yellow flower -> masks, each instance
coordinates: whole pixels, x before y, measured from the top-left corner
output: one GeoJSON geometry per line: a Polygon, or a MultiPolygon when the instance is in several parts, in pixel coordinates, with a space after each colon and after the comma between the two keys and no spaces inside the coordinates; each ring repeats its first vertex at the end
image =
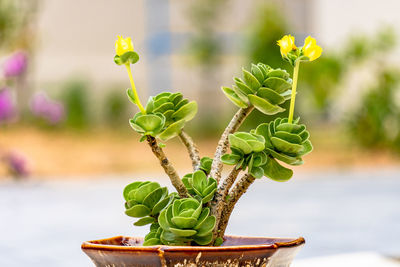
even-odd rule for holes
{"type": "Polygon", "coordinates": [[[134,51],[133,45],[130,37],[124,38],[122,36],[118,36],[118,38],[115,43],[115,50],[117,55],[120,56],[125,53],[130,51],[134,51]]]}
{"type": "Polygon", "coordinates": [[[296,49],[295,42],[295,40],[293,36],[289,35],[286,35],[276,43],[280,46],[280,51],[282,55],[287,56],[287,54],[291,51],[296,49]]]}
{"type": "Polygon", "coordinates": [[[313,38],[309,36],[305,39],[304,45],[302,49],[303,50],[303,54],[308,57],[310,61],[312,61],[320,57],[322,53],[322,48],[316,44],[316,40],[313,38]]]}

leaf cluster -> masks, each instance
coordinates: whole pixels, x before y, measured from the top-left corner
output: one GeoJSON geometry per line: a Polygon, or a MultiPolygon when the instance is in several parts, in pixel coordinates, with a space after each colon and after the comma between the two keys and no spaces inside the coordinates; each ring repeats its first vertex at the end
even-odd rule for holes
{"type": "Polygon", "coordinates": [[[168,194],[167,187],[161,187],[157,182],[135,182],[126,186],[123,192],[123,195],[126,201],[125,206],[127,215],[136,218],[141,218],[133,224],[139,226],[151,224],[150,231],[145,237],[143,245],[148,246],[164,244],[167,245],[190,245],[192,241],[199,245],[206,245],[210,243],[212,239],[212,230],[214,229],[216,222],[215,216],[210,216],[210,209],[203,206],[212,199],[217,188],[216,181],[211,178],[207,178],[204,172],[199,170],[186,180],[194,197],[180,199],[177,193],[168,194]]]}
{"type": "Polygon", "coordinates": [[[312,145],[309,139],[309,134],[304,124],[298,124],[299,119],[289,124],[287,119],[278,118],[271,122],[260,124],[257,128],[250,131],[249,133],[245,132],[238,132],[230,135],[229,140],[232,153],[223,155],[221,159],[225,164],[233,165],[244,170],[248,167],[248,172],[257,178],[265,176],[276,181],[287,181],[292,177],[293,171],[281,165],[278,161],[294,166],[303,164],[302,157],[312,151],[312,145]]]}
{"type": "Polygon", "coordinates": [[[224,94],[237,106],[241,108],[246,108],[250,106],[253,106],[261,112],[268,115],[273,115],[284,111],[285,109],[280,106],[282,104],[291,97],[291,92],[292,80],[286,70],[278,69],[274,69],[269,66],[259,62],[257,65],[252,64],[250,72],[242,68],[243,79],[235,77],[234,80],[235,84],[231,88],[227,87],[222,87],[224,94]]]}
{"type": "Polygon", "coordinates": [[[205,173],[201,170],[188,174],[183,177],[182,180],[190,195],[199,200],[203,202],[204,204],[212,200],[217,189],[217,183],[215,179],[211,177],[207,177],[205,173]]]}
{"type": "MultiPolygon", "coordinates": [[[[187,122],[193,119],[197,112],[197,103],[194,101],[189,102],[189,100],[183,98],[182,93],[176,93],[164,92],[154,97],[150,97],[145,108],[146,114],[139,112],[130,120],[130,124],[133,129],[144,136],[149,135],[160,139],[166,141],[178,135],[187,122]]],[[[128,88],[128,96],[134,104],[135,102],[134,96],[128,88]]]]}
{"type": "Polygon", "coordinates": [[[209,207],[203,208],[203,203],[193,198],[187,198],[183,199],[174,200],[174,203],[160,213],[159,220],[160,226],[163,230],[160,237],[161,243],[169,245],[188,245],[193,241],[199,245],[208,245],[212,240],[212,232],[215,226],[216,222],[215,216],[210,216],[210,211],[209,207]]]}

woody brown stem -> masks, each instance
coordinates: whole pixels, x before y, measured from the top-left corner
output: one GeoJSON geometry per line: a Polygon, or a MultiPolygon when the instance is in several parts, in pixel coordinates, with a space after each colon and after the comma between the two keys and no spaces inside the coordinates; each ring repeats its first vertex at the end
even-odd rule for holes
{"type": "MultiPolygon", "coordinates": [[[[215,197],[211,203],[211,214],[215,216],[216,218],[216,225],[218,226],[224,206],[225,206],[225,201],[230,189],[234,183],[238,175],[241,170],[241,168],[237,169],[236,166],[235,166],[230,173],[224,180],[222,184],[218,188],[217,193],[216,191],[215,197]]],[[[218,228],[216,227],[213,232],[214,236],[215,237],[216,237],[218,232],[218,228]]]]}
{"type": "Polygon", "coordinates": [[[224,131],[218,143],[216,151],[214,157],[211,169],[210,176],[216,179],[218,184],[221,178],[221,174],[223,166],[221,160],[221,156],[226,153],[229,143],[229,139],[228,141],[229,134],[234,133],[241,125],[246,117],[250,114],[254,107],[252,106],[246,108],[240,108],[236,113],[224,131]]]}
{"type": "Polygon", "coordinates": [[[229,194],[229,199],[227,203],[226,203],[221,215],[220,221],[218,226],[218,230],[217,237],[223,238],[223,236],[224,236],[229,219],[234,207],[240,198],[247,190],[250,186],[255,180],[255,178],[250,174],[245,174],[245,175],[241,177],[237,184],[234,187],[229,194]]]}
{"type": "Polygon", "coordinates": [[[146,136],[147,140],[148,143],[151,148],[153,153],[159,160],[160,164],[163,168],[165,172],[169,177],[173,186],[175,187],[180,197],[184,198],[188,197],[188,193],[186,188],[183,183],[178,174],[170,162],[161,148],[157,143],[156,139],[154,137],[150,136],[146,136]]]}
{"type": "Polygon", "coordinates": [[[195,171],[199,169],[200,165],[200,161],[199,150],[197,146],[194,142],[192,138],[185,132],[184,133],[183,129],[179,135],[179,137],[181,141],[186,147],[192,162],[193,170],[195,171]]]}

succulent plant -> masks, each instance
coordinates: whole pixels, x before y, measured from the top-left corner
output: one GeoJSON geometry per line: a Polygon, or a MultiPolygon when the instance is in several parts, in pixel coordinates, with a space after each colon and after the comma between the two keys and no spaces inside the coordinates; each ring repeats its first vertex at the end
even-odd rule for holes
{"type": "Polygon", "coordinates": [[[163,230],[160,237],[161,243],[169,245],[190,245],[192,241],[193,241],[199,245],[208,245],[212,240],[213,235],[212,232],[215,226],[216,222],[215,216],[210,216],[210,211],[209,207],[203,208],[203,203],[193,198],[186,198],[184,199],[177,199],[166,209],[161,212],[158,219],[158,223],[163,230]]]}
{"type": "Polygon", "coordinates": [[[214,194],[217,189],[217,183],[215,179],[211,177],[207,177],[205,173],[201,170],[186,175],[181,179],[190,194],[196,198],[198,198],[204,204],[212,200],[214,196],[214,194]]]}
{"type": "MultiPolygon", "coordinates": [[[[163,92],[154,97],[150,97],[145,108],[146,114],[139,112],[130,121],[131,126],[134,130],[143,135],[150,135],[165,141],[174,137],[180,133],[186,122],[192,120],[197,112],[197,103],[194,101],[189,102],[189,100],[183,98],[182,93],[177,93],[163,92]]],[[[128,95],[133,103],[134,101],[134,97],[130,92],[132,91],[128,90],[128,95]]]]}
{"type": "Polygon", "coordinates": [[[131,127],[142,135],[141,141],[147,139],[149,145],[177,192],[169,194],[167,189],[154,182],[134,182],[127,186],[124,191],[126,215],[140,219],[133,224],[138,226],[151,224],[150,231],[144,238],[143,246],[166,245],[212,245],[217,246],[223,244],[226,227],[235,204],[255,180],[264,176],[276,181],[288,181],[294,172],[285,165],[297,166],[303,163],[302,157],[313,150],[305,125],[299,123],[299,119],[293,121],[300,63],[306,61],[313,61],[321,56],[322,49],[310,35],[306,38],[303,46],[296,46],[293,35],[285,35],[278,42],[282,58],[290,63],[293,68],[293,81],[286,70],[272,68],[262,63],[252,64],[250,70],[242,69],[242,78],[234,78],[234,84],[231,88],[222,86],[223,93],[239,108],[223,132],[216,148],[214,159],[207,157],[200,158],[198,147],[187,133],[182,131],[186,123],[194,118],[197,111],[197,103],[183,98],[181,93],[164,92],[150,98],[145,106],[141,103],[132,74],[131,65],[138,61],[139,55],[135,52],[131,38],[119,36],[115,44],[115,64],[124,66],[128,73],[131,87],[127,91],[127,95],[140,111],[130,120],[131,127]],[[189,154],[194,171],[181,178],[163,151],[164,144],[159,143],[155,138],[166,141],[178,135],[189,154]],[[284,111],[283,103],[291,98],[287,119],[280,118],[263,123],[249,132],[236,132],[254,108],[267,115],[273,115],[284,111]],[[228,176],[222,177],[223,163],[235,166],[228,176]],[[229,143],[231,152],[223,155],[228,149],[229,143]],[[248,172],[243,175],[238,175],[244,171],[248,172]]]}
{"type": "Polygon", "coordinates": [[[293,173],[292,170],[286,168],[280,165],[276,160],[278,160],[290,165],[294,166],[303,164],[302,157],[303,156],[311,152],[313,148],[309,138],[309,134],[304,124],[298,124],[299,118],[291,123],[288,123],[288,119],[278,118],[269,123],[264,123],[258,126],[254,133],[264,136],[265,142],[265,151],[268,155],[268,159],[266,165],[264,165],[264,169],[265,175],[274,180],[283,181],[290,179],[293,173]]]}
{"type": "Polygon", "coordinates": [[[234,78],[235,85],[231,88],[227,87],[221,87],[226,96],[236,105],[242,108],[246,108],[252,105],[261,112],[268,115],[272,115],[284,111],[285,109],[279,106],[291,97],[291,91],[292,81],[289,74],[286,70],[278,69],[274,69],[267,65],[260,63],[256,64],[258,65],[252,64],[250,72],[242,68],[243,75],[243,79],[238,78],[234,78]]]}
{"type": "Polygon", "coordinates": [[[236,168],[244,170],[247,168],[250,174],[257,178],[261,178],[264,174],[262,166],[266,164],[267,159],[267,155],[264,151],[265,147],[265,141],[264,137],[258,134],[254,133],[241,132],[237,132],[228,136],[232,153],[223,155],[221,159],[223,163],[230,165],[236,165],[236,168]]]}
{"type": "Polygon", "coordinates": [[[142,218],[133,224],[137,226],[140,226],[156,222],[156,216],[174,200],[176,195],[172,193],[173,194],[168,195],[168,190],[166,187],[162,187],[156,182],[139,182],[134,182],[126,186],[123,192],[123,195],[126,201],[125,206],[126,210],[125,212],[129,217],[142,218]]]}

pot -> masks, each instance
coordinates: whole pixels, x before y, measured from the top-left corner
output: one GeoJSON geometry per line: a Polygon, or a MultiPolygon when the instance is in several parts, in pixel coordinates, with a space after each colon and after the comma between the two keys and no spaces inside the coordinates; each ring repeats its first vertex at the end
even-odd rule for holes
{"type": "Polygon", "coordinates": [[[254,266],[273,267],[288,267],[299,250],[303,247],[305,240],[301,237],[296,239],[290,238],[273,238],[255,237],[225,236],[225,241],[220,247],[198,246],[167,246],[163,245],[153,246],[141,246],[144,238],[118,236],[112,238],[83,242],[82,249],[98,267],[143,266],[158,266],[162,267],[171,266],[189,266],[193,267],[198,266],[246,266],[250,267],[254,266]]]}

